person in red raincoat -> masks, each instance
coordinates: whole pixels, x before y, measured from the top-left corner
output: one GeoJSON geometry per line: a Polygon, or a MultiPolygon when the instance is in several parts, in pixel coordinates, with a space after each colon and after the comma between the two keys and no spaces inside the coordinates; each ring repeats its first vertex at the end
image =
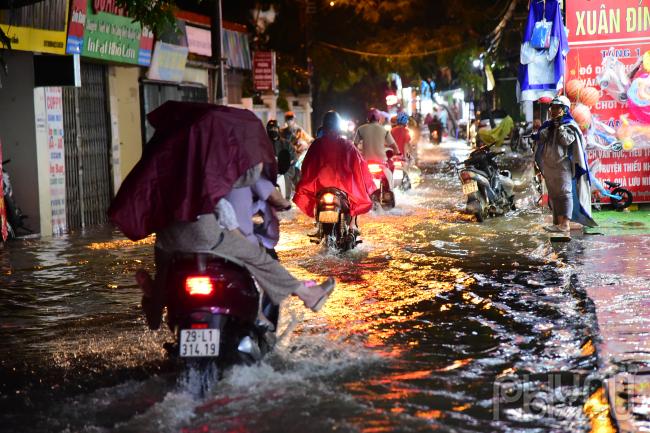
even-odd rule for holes
{"type": "MultiPolygon", "coordinates": [[[[328,111],[323,118],[323,135],[314,141],[308,151],[302,164],[302,176],[297,186],[293,201],[305,214],[313,218],[315,214],[317,192],[328,187],[335,187],[345,192],[349,196],[351,217],[366,213],[372,209],[372,201],[370,196],[376,189],[372,176],[369,171],[367,163],[352,142],[340,136],[339,128],[340,116],[334,111],[328,111]]],[[[352,224],[356,225],[356,217],[352,224]]]]}

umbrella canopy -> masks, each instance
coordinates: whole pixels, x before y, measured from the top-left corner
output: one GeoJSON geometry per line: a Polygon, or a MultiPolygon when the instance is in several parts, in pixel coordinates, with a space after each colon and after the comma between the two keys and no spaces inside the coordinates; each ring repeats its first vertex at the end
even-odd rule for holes
{"type": "Polygon", "coordinates": [[[248,169],[259,163],[264,163],[266,176],[274,182],[277,175],[277,165],[272,144],[261,121],[251,111],[211,104],[169,101],[146,116],[156,131],[145,147],[141,158],[123,182],[108,211],[110,221],[132,240],[138,240],[164,228],[173,221],[195,221],[198,215],[212,212],[217,202],[230,191],[235,181],[248,169]]]}

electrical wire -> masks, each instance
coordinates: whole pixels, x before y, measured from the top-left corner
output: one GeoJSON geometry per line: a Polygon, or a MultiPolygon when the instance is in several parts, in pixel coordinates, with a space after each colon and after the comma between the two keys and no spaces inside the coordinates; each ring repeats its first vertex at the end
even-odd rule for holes
{"type": "Polygon", "coordinates": [[[352,54],[371,57],[394,58],[403,58],[422,57],[463,47],[468,43],[461,43],[447,47],[415,53],[379,53],[362,51],[339,46],[321,41],[320,40],[319,44],[329,48],[352,54]]]}

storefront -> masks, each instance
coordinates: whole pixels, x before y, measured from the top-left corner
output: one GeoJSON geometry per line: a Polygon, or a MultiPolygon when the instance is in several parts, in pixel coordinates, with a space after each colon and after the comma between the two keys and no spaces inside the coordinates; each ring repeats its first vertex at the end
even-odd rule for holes
{"type": "Polygon", "coordinates": [[[130,17],[126,17],[113,1],[72,0],[70,22],[67,43],[67,53],[81,56],[81,87],[64,87],[63,94],[66,165],[66,212],[69,230],[107,222],[106,213],[112,196],[141,154],[139,100],[132,93],[136,89],[141,67],[150,65],[153,46],[153,34],[130,17]],[[133,120],[134,112],[137,116],[137,121],[133,120]]]}
{"type": "Polygon", "coordinates": [[[3,57],[7,65],[8,74],[1,72],[0,101],[0,137],[4,159],[12,159],[5,169],[11,174],[15,202],[29,218],[25,220],[25,226],[36,233],[50,234],[65,231],[65,225],[61,226],[61,214],[64,203],[60,201],[60,195],[65,193],[61,175],[63,168],[63,154],[58,147],[63,135],[60,112],[61,106],[55,102],[59,96],[50,93],[46,99],[44,86],[37,82],[37,78],[61,76],[63,66],[51,64],[46,71],[38,70],[37,61],[46,56],[39,53],[65,55],[69,4],[67,0],[45,0],[10,11],[0,11],[0,26],[11,40],[11,50],[4,51],[3,57]],[[49,101],[51,118],[39,114],[47,110],[49,101]]]}
{"type": "Polygon", "coordinates": [[[567,5],[566,14],[569,31],[569,52],[567,60],[566,94],[575,102],[573,113],[577,121],[585,127],[587,140],[590,145],[589,158],[597,178],[617,182],[634,194],[634,202],[650,202],[650,6],[636,0],[603,0],[597,3],[587,0],[571,0],[567,5]]]}

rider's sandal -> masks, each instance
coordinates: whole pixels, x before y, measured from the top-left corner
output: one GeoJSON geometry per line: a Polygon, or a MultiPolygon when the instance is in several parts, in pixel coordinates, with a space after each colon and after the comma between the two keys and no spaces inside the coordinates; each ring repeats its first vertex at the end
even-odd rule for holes
{"type": "Polygon", "coordinates": [[[310,282],[306,283],[307,288],[308,287],[320,286],[324,292],[318,300],[312,305],[307,307],[314,312],[318,312],[320,311],[334,289],[336,284],[334,278],[328,277],[329,278],[319,285],[314,282],[310,282]]]}

